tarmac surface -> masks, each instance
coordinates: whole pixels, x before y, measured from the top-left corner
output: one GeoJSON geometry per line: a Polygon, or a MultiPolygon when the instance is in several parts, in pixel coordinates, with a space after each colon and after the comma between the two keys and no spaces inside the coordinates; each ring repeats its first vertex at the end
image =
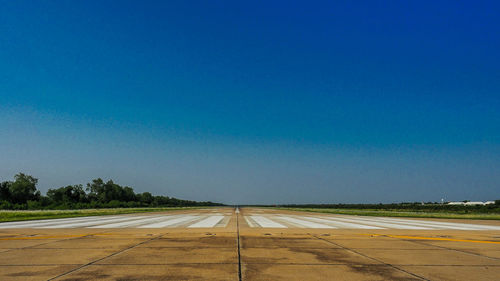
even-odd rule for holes
{"type": "Polygon", "coordinates": [[[128,215],[77,218],[9,223],[0,223],[0,280],[500,280],[500,221],[424,219],[381,218],[324,214],[263,209],[244,208],[236,212],[234,208],[209,208],[211,209],[128,215]]]}

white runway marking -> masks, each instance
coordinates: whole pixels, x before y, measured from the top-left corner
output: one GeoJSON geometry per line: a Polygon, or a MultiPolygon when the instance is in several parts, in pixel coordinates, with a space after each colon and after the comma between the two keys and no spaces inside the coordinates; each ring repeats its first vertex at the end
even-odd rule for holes
{"type": "Polygon", "coordinates": [[[390,229],[403,229],[422,230],[429,230],[433,228],[418,226],[412,225],[408,225],[393,223],[388,223],[376,221],[371,219],[359,218],[355,217],[357,218],[350,219],[340,218],[335,218],[342,221],[346,221],[351,223],[355,223],[368,225],[372,225],[390,229]]]}
{"type": "Polygon", "coordinates": [[[139,226],[139,228],[161,228],[174,225],[177,224],[183,223],[187,223],[191,221],[193,221],[199,218],[199,216],[186,215],[181,217],[172,219],[168,219],[168,220],[156,223],[139,226]]]}
{"type": "Polygon", "coordinates": [[[0,229],[17,228],[49,228],[53,229],[74,228],[80,227],[85,228],[151,228],[174,227],[187,227],[194,221],[193,227],[225,227],[229,221],[230,215],[217,213],[209,216],[196,214],[178,215],[135,216],[99,216],[43,220],[14,222],[0,223],[0,229]],[[194,222],[198,220],[202,220],[200,222],[194,222]]]}
{"type": "Polygon", "coordinates": [[[343,228],[362,229],[382,229],[384,228],[373,226],[364,225],[352,223],[337,221],[336,221],[332,218],[325,218],[307,217],[303,217],[309,220],[326,223],[331,224],[337,227],[338,228],[343,228]]]}
{"type": "Polygon", "coordinates": [[[448,229],[469,230],[475,230],[475,228],[469,227],[460,227],[452,225],[448,226],[446,226],[439,224],[433,224],[421,221],[406,220],[396,221],[386,219],[378,218],[374,218],[371,220],[376,221],[390,223],[394,223],[398,224],[407,225],[420,226],[427,227],[435,229],[448,229]]]}
{"type": "Polygon", "coordinates": [[[416,220],[410,219],[402,220],[404,219],[386,218],[375,218],[381,220],[400,223],[405,223],[420,224],[422,225],[440,229],[446,229],[469,230],[500,230],[500,227],[498,226],[481,225],[475,224],[453,223],[449,222],[441,222],[422,220],[416,220]]]}
{"type": "Polygon", "coordinates": [[[200,228],[213,227],[219,223],[224,217],[225,216],[219,215],[214,215],[216,216],[211,216],[187,227],[192,228],[200,228]]]}
{"type": "Polygon", "coordinates": [[[254,221],[262,227],[271,228],[287,228],[287,227],[279,223],[273,221],[269,219],[262,216],[251,216],[251,217],[253,220],[254,221]]]}
{"type": "Polygon", "coordinates": [[[142,217],[132,217],[128,216],[126,217],[119,217],[110,219],[86,221],[73,223],[67,223],[51,225],[47,226],[37,227],[38,228],[66,228],[83,227],[97,225],[110,222],[116,222],[134,219],[139,218],[145,218],[144,216],[142,217]]]}
{"type": "Polygon", "coordinates": [[[68,222],[88,221],[95,220],[101,220],[104,218],[115,218],[118,216],[106,216],[102,217],[79,217],[75,218],[57,219],[37,220],[33,221],[11,222],[2,223],[0,224],[0,228],[33,228],[41,226],[54,224],[68,222]]]}
{"type": "Polygon", "coordinates": [[[285,216],[279,216],[278,218],[282,220],[284,220],[290,222],[294,224],[297,224],[303,227],[310,228],[337,228],[329,225],[317,223],[299,219],[294,218],[285,216]]]}
{"type": "Polygon", "coordinates": [[[143,218],[131,220],[128,220],[124,222],[113,223],[109,224],[105,224],[94,226],[88,227],[91,228],[120,228],[127,227],[135,225],[142,225],[148,223],[152,221],[158,221],[166,217],[164,216],[154,216],[156,217],[147,218],[143,218]]]}
{"type": "MultiPolygon", "coordinates": [[[[310,215],[306,216],[277,214],[257,214],[252,212],[249,216],[243,216],[247,223],[251,227],[276,228],[291,228],[296,227],[300,228],[347,229],[401,229],[424,230],[500,230],[500,226],[425,220],[381,217],[367,217],[340,215],[310,215]]],[[[135,216],[127,215],[79,217],[73,218],[38,220],[0,223],[0,229],[17,228],[48,228],[52,229],[63,228],[159,228],[167,227],[173,228],[203,228],[226,227],[229,221],[234,214],[217,212],[210,213],[194,213],[184,214],[135,216]]]]}
{"type": "Polygon", "coordinates": [[[250,227],[262,227],[266,228],[279,227],[283,228],[295,226],[301,228],[328,228],[351,229],[399,229],[422,230],[443,230],[447,229],[460,230],[500,230],[499,226],[458,223],[423,220],[409,219],[404,219],[381,217],[370,217],[348,216],[344,215],[340,216],[308,216],[269,214],[271,215],[261,216],[252,214],[245,218],[250,227]],[[287,225],[280,224],[276,221],[284,221],[288,223],[287,225]]]}
{"type": "Polygon", "coordinates": [[[251,221],[249,217],[245,216],[245,218],[244,216],[245,220],[250,227],[257,227],[257,225],[251,221]]]}

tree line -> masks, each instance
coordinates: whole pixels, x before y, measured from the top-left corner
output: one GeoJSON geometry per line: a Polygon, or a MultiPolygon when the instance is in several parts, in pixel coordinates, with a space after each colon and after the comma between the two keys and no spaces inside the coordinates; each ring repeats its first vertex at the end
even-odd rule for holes
{"type": "Polygon", "coordinates": [[[193,206],[215,206],[223,204],[208,201],[204,202],[177,199],[177,198],[165,196],[154,196],[149,192],[135,193],[132,187],[119,185],[110,180],[105,182],[100,178],[95,179],[86,184],[85,189],[82,184],[72,185],[48,190],[44,197],[37,188],[38,179],[22,173],[19,173],[14,176],[14,181],[6,181],[0,182],[0,209],[24,210],[25,209],[74,209],[97,208],[140,207],[170,207],[193,206]]]}

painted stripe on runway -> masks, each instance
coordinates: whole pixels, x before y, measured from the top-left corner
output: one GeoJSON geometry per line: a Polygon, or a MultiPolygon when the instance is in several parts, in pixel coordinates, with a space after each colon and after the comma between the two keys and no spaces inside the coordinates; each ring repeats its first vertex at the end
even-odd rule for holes
{"type": "MultiPolygon", "coordinates": [[[[289,222],[299,227],[314,228],[343,228],[350,229],[348,228],[369,229],[403,229],[426,230],[431,230],[436,227],[417,225],[409,223],[387,222],[379,221],[371,219],[354,217],[355,218],[335,217],[325,217],[321,218],[307,217],[301,217],[297,216],[295,217],[276,215],[268,217],[253,215],[249,217],[261,227],[278,227],[285,228],[287,227],[272,220],[289,222]]],[[[250,224],[251,227],[255,227],[250,224]]]]}
{"type": "MultiPolygon", "coordinates": [[[[423,226],[432,229],[446,229],[469,230],[500,230],[500,227],[496,226],[492,226],[472,224],[455,223],[445,222],[430,221],[424,220],[406,219],[402,219],[382,217],[372,217],[368,218],[356,218],[363,221],[369,220],[372,221],[376,221],[386,223],[391,223],[403,225],[423,226]]],[[[346,217],[342,217],[343,219],[348,218],[346,217]]]]}
{"type": "Polygon", "coordinates": [[[444,229],[449,229],[470,230],[500,230],[499,226],[484,225],[472,224],[457,223],[445,222],[434,221],[420,220],[412,220],[408,219],[408,220],[392,218],[379,218],[377,219],[398,222],[410,222],[412,223],[417,222],[420,224],[426,225],[434,227],[438,227],[444,229]]]}
{"type": "MultiPolygon", "coordinates": [[[[93,216],[91,217],[84,217],[72,218],[58,219],[38,220],[34,220],[18,222],[14,222],[0,223],[0,228],[30,228],[47,225],[66,223],[71,223],[83,221],[98,220],[102,220],[103,217],[97,216],[93,216]]],[[[107,216],[104,218],[116,218],[120,216],[118,216],[107,216]]]]}
{"type": "Polygon", "coordinates": [[[278,223],[277,221],[286,222],[288,226],[293,227],[306,228],[328,228],[351,229],[400,229],[423,230],[453,229],[458,230],[500,230],[500,226],[457,223],[407,219],[403,219],[380,217],[339,216],[302,216],[294,215],[288,216],[276,214],[271,215],[261,216],[255,215],[245,216],[247,223],[250,227],[262,227],[266,228],[277,227],[286,228],[287,226],[278,223]]]}
{"type": "MultiPolygon", "coordinates": [[[[466,230],[500,230],[500,226],[423,220],[381,217],[337,216],[308,216],[277,214],[270,214],[262,215],[253,213],[249,216],[243,216],[247,223],[251,227],[278,228],[296,227],[300,228],[351,229],[419,229],[430,230],[443,229],[466,230]]],[[[173,227],[201,228],[226,227],[232,215],[221,212],[214,212],[205,214],[195,213],[176,215],[132,216],[128,215],[110,216],[95,216],[68,218],[24,221],[0,223],[0,229],[13,228],[75,228],[79,227],[92,228],[150,228],[173,227]]]]}
{"type": "Polygon", "coordinates": [[[463,226],[451,225],[435,224],[422,221],[412,220],[400,220],[396,221],[387,219],[379,218],[373,218],[374,221],[386,222],[390,223],[394,223],[406,225],[415,225],[420,226],[429,227],[437,229],[446,229],[467,230],[477,230],[477,228],[470,226],[465,227],[463,226]]]}
{"type": "Polygon", "coordinates": [[[298,224],[300,226],[308,228],[328,228],[332,229],[337,227],[329,226],[331,225],[322,224],[305,220],[295,218],[286,216],[279,216],[278,218],[294,224],[298,224]]]}
{"type": "MultiPolygon", "coordinates": [[[[83,222],[98,221],[103,219],[99,217],[86,217],[84,218],[80,218],[77,220],[54,220],[42,222],[33,221],[32,223],[21,225],[14,226],[13,228],[40,228],[44,226],[59,225],[70,224],[79,222],[83,222]]],[[[119,218],[118,216],[115,216],[111,217],[107,217],[107,219],[114,218],[119,218]]]]}
{"type": "Polygon", "coordinates": [[[156,216],[154,217],[148,218],[144,218],[128,220],[123,222],[119,222],[115,223],[98,225],[89,227],[90,228],[120,228],[134,226],[141,225],[154,221],[158,221],[166,217],[164,216],[156,216]]]}
{"type": "Polygon", "coordinates": [[[253,222],[251,221],[250,217],[246,216],[245,217],[244,216],[245,220],[250,227],[257,227],[257,225],[253,222]]]}
{"type": "Polygon", "coordinates": [[[96,218],[91,216],[92,217],[79,217],[67,218],[51,219],[31,220],[20,221],[10,222],[2,222],[0,223],[0,227],[5,226],[25,225],[26,224],[41,223],[56,222],[63,221],[80,220],[84,220],[88,218],[96,218]]]}
{"type": "Polygon", "coordinates": [[[177,227],[226,227],[229,221],[228,217],[220,213],[215,213],[214,215],[206,216],[197,214],[189,215],[147,216],[99,216],[59,219],[41,220],[5,223],[0,224],[0,228],[54,228],[75,228],[79,227],[88,228],[126,228],[130,227],[135,228],[139,227],[144,228],[177,227]],[[195,223],[191,226],[181,225],[186,224],[194,221],[195,223]],[[197,220],[202,220],[197,222],[197,220]]]}
{"type": "MultiPolygon", "coordinates": [[[[82,222],[70,223],[66,223],[44,226],[35,228],[69,228],[82,227],[86,227],[96,225],[100,225],[104,223],[113,222],[117,222],[122,221],[129,220],[133,219],[129,216],[126,217],[120,217],[111,219],[97,220],[86,221],[82,222]]],[[[143,216],[140,218],[145,218],[148,216],[143,216]]],[[[133,218],[137,218],[139,217],[134,216],[133,218]]]]}
{"type": "Polygon", "coordinates": [[[251,216],[251,217],[256,223],[262,227],[269,228],[287,228],[287,227],[279,223],[273,221],[265,217],[261,216],[251,216]]]}
{"type": "Polygon", "coordinates": [[[330,218],[326,217],[325,218],[307,217],[303,217],[309,220],[326,223],[331,224],[339,228],[343,228],[362,229],[385,229],[385,228],[373,226],[357,224],[344,222],[334,220],[334,218],[330,218]]]}
{"type": "Polygon", "coordinates": [[[172,219],[168,219],[164,221],[151,224],[143,225],[139,226],[139,228],[161,228],[171,226],[176,224],[185,223],[189,223],[187,222],[193,221],[200,218],[200,216],[199,216],[186,215],[181,217],[172,219]]]}
{"type": "Polygon", "coordinates": [[[359,218],[357,217],[352,219],[340,218],[336,218],[336,219],[347,222],[367,225],[371,225],[392,229],[403,229],[422,230],[431,230],[435,228],[433,228],[414,225],[405,225],[394,223],[377,222],[377,221],[369,219],[359,218]]]}
{"type": "Polygon", "coordinates": [[[190,228],[202,228],[213,227],[221,221],[224,217],[225,216],[219,215],[214,215],[216,216],[211,216],[200,221],[189,226],[187,227],[190,228]]]}
{"type": "MultiPolygon", "coordinates": [[[[475,224],[468,224],[462,223],[448,222],[428,221],[421,220],[420,222],[430,225],[440,226],[457,229],[461,228],[464,230],[500,230],[500,226],[491,225],[475,224]]],[[[397,219],[390,219],[393,220],[399,220],[397,219]]],[[[407,220],[410,221],[414,221],[412,220],[407,220]]]]}
{"type": "Polygon", "coordinates": [[[221,220],[217,225],[216,223],[215,227],[226,227],[228,224],[231,218],[231,216],[227,216],[225,215],[223,219],[224,220],[221,220]]]}

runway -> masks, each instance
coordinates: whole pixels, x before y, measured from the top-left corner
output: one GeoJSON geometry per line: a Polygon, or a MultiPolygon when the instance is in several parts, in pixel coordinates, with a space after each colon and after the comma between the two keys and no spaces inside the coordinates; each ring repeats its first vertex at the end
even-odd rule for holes
{"type": "Polygon", "coordinates": [[[400,219],[381,217],[369,217],[351,216],[329,215],[257,215],[252,214],[244,217],[250,227],[277,228],[307,228],[330,229],[403,229],[426,230],[500,230],[500,226],[481,225],[470,223],[460,223],[440,222],[427,220],[405,219],[400,219]]]}
{"type": "MultiPolygon", "coordinates": [[[[475,223],[460,223],[426,220],[379,217],[371,217],[310,214],[306,215],[278,214],[263,214],[259,212],[249,213],[243,217],[249,227],[262,228],[302,228],[325,229],[397,229],[420,230],[470,230],[474,231],[487,230],[500,230],[500,226],[473,224],[475,223]]],[[[154,215],[156,214],[85,217],[29,221],[5,223],[0,223],[0,229],[19,228],[54,229],[75,228],[193,228],[222,228],[227,227],[229,220],[233,214],[228,212],[224,213],[216,212],[203,212],[205,213],[171,214],[154,215]]]]}
{"type": "Polygon", "coordinates": [[[368,217],[337,215],[267,209],[243,208],[237,214],[233,208],[211,208],[185,211],[112,216],[87,217],[5,223],[0,223],[0,280],[288,280],[497,280],[500,275],[500,221],[486,221],[368,217]]]}

